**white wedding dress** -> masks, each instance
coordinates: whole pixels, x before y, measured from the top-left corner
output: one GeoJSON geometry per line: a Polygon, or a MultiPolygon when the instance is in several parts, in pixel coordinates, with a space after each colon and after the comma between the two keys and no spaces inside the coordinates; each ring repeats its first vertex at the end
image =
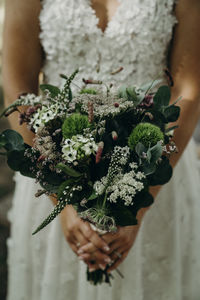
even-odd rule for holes
{"type": "MultiPolygon", "coordinates": [[[[10,216],[12,223],[11,237],[8,242],[9,250],[9,300],[152,300],[200,300],[200,179],[193,141],[191,141],[175,169],[172,180],[161,191],[154,204],[145,216],[144,221],[134,245],[125,261],[119,267],[125,278],[121,279],[116,272],[112,273],[115,278],[111,287],[104,284],[97,287],[91,286],[86,280],[84,263],[79,261],[66,242],[61,229],[59,217],[55,220],[45,229],[35,236],[30,235],[53,207],[49,199],[45,197],[37,199],[33,196],[38,188],[33,180],[17,175],[16,180],[16,188],[12,210],[10,216]]],[[[59,73],[70,74],[78,67],[80,71],[75,82],[81,84],[82,77],[102,80],[108,82],[131,84],[141,84],[159,77],[166,65],[167,50],[172,36],[172,31],[176,20],[173,14],[174,0],[119,0],[120,4],[115,15],[109,23],[104,33],[97,26],[98,20],[89,0],[43,0],[43,7],[40,18],[41,24],[41,41],[46,54],[46,62],[44,68],[47,81],[55,84],[61,84],[59,73]],[[123,70],[114,76],[110,74],[122,66],[123,70]]]]}

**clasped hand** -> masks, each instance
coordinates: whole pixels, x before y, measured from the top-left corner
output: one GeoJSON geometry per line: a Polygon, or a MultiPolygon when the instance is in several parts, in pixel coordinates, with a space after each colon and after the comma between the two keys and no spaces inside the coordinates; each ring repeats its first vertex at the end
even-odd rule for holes
{"type": "Polygon", "coordinates": [[[117,268],[120,263],[122,263],[127,256],[135,240],[137,233],[139,229],[139,225],[133,226],[119,227],[116,233],[108,233],[100,237],[94,230],[92,230],[88,222],[84,222],[78,217],[76,212],[72,206],[67,206],[61,214],[61,222],[64,235],[70,246],[74,252],[78,255],[79,259],[83,260],[88,266],[91,272],[97,269],[101,269],[104,270],[108,264],[110,266],[107,272],[109,272],[117,268]]]}

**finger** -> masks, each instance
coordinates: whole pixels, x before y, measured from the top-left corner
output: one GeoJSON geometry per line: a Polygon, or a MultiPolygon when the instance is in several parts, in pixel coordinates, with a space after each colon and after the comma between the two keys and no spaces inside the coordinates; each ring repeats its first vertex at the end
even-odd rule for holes
{"type": "Polygon", "coordinates": [[[77,243],[81,244],[79,245],[79,249],[81,249],[81,247],[88,244],[88,241],[80,230],[78,230],[74,233],[77,243]]]}
{"type": "Polygon", "coordinates": [[[107,265],[107,263],[99,263],[95,260],[90,257],[89,255],[84,255],[86,256],[79,256],[79,259],[85,262],[88,266],[89,272],[92,272],[99,269],[104,270],[105,270],[105,269],[107,265]]]}
{"type": "Polygon", "coordinates": [[[122,253],[123,253],[129,250],[129,248],[120,247],[120,248],[115,249],[110,255],[111,260],[114,261],[115,261],[121,258],[122,257],[122,253]]]}
{"type": "Polygon", "coordinates": [[[107,243],[95,232],[91,229],[90,225],[87,222],[83,222],[81,227],[80,228],[81,231],[86,238],[96,246],[96,248],[100,249],[105,252],[109,252],[110,248],[109,248],[107,243]]]}
{"type": "Polygon", "coordinates": [[[93,243],[89,242],[85,245],[81,246],[78,252],[79,254],[88,253],[92,253],[96,251],[97,249],[95,245],[93,243]]]}
{"type": "Polygon", "coordinates": [[[126,250],[123,254],[122,252],[122,257],[116,260],[113,264],[113,265],[108,268],[108,272],[110,272],[117,268],[124,260],[127,256],[129,251],[128,249],[127,252],[126,250]]]}
{"type": "Polygon", "coordinates": [[[68,240],[69,245],[75,254],[77,255],[78,247],[73,243],[69,241],[68,240]]]}
{"type": "Polygon", "coordinates": [[[110,263],[111,263],[111,258],[102,252],[98,250],[92,253],[84,253],[78,256],[81,258],[85,261],[88,262],[92,260],[93,260],[98,264],[102,266],[102,265],[106,265],[110,263]]]}

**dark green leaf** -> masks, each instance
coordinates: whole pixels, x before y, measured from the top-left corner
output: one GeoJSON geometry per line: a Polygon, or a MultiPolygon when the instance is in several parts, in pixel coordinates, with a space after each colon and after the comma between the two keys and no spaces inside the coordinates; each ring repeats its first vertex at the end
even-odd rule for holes
{"type": "Polygon", "coordinates": [[[7,161],[8,165],[12,170],[17,171],[18,171],[23,175],[27,177],[34,178],[36,174],[31,170],[32,164],[31,160],[28,158],[24,156],[24,151],[17,151],[16,150],[8,152],[7,157],[7,161]]]}
{"type": "Polygon", "coordinates": [[[122,209],[122,207],[112,210],[112,213],[116,223],[119,226],[126,226],[137,225],[137,221],[135,216],[131,211],[131,209],[127,208],[124,205],[122,209]]]}
{"type": "Polygon", "coordinates": [[[55,97],[60,93],[60,89],[57,87],[52,85],[46,84],[42,84],[41,83],[40,88],[44,93],[47,89],[51,95],[51,97],[55,97]]]}
{"type": "Polygon", "coordinates": [[[135,205],[132,208],[137,211],[141,208],[148,207],[154,202],[153,196],[147,191],[149,190],[142,190],[142,191],[138,193],[135,197],[134,201],[135,205]]]}
{"type": "Polygon", "coordinates": [[[180,107],[178,106],[173,105],[169,106],[165,108],[163,114],[164,112],[164,115],[168,122],[174,122],[179,118],[180,112],[180,107]]]}
{"type": "Polygon", "coordinates": [[[49,184],[45,184],[44,186],[43,182],[40,182],[41,187],[47,191],[51,194],[57,194],[58,192],[59,186],[57,185],[49,184]]]}
{"type": "Polygon", "coordinates": [[[80,177],[84,174],[82,174],[76,171],[70,167],[62,163],[59,163],[56,167],[56,168],[61,170],[66,174],[72,177],[80,177]]]}
{"type": "Polygon", "coordinates": [[[94,190],[90,196],[89,196],[88,200],[93,200],[98,198],[98,196],[94,190]]]}
{"type": "Polygon", "coordinates": [[[71,185],[75,182],[74,181],[73,179],[70,179],[65,181],[59,186],[58,193],[58,199],[61,199],[63,197],[63,193],[66,187],[69,186],[73,186],[71,185]]]}
{"type": "Polygon", "coordinates": [[[165,133],[167,133],[176,129],[180,126],[176,125],[171,127],[170,127],[166,129],[165,133]]]}
{"type": "Polygon", "coordinates": [[[7,161],[8,165],[12,170],[16,171],[20,171],[20,168],[23,166],[24,162],[24,151],[17,151],[16,150],[8,152],[7,156],[8,160],[7,161]]]}
{"type": "Polygon", "coordinates": [[[153,102],[154,100],[154,106],[159,109],[160,108],[168,106],[170,101],[171,96],[170,89],[168,86],[161,86],[158,90],[155,96],[154,97],[153,102]]]}
{"type": "Polygon", "coordinates": [[[0,134],[0,148],[4,147],[6,144],[6,137],[2,134],[0,134]]]}
{"type": "Polygon", "coordinates": [[[69,101],[73,101],[72,100],[73,97],[71,88],[69,88],[69,94],[68,95],[69,99],[68,97],[69,101]]]}
{"type": "Polygon", "coordinates": [[[171,165],[170,166],[169,161],[164,155],[162,158],[162,162],[158,164],[156,170],[154,174],[150,175],[148,181],[149,179],[149,184],[153,186],[158,185],[163,185],[165,184],[171,179],[173,171],[171,165]]]}

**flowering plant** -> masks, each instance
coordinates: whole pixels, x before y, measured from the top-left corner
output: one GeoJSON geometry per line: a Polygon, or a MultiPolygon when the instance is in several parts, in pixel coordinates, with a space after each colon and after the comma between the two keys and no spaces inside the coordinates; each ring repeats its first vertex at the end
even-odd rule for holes
{"type": "MultiPolygon", "coordinates": [[[[153,93],[158,81],[141,87],[122,87],[116,91],[111,86],[104,91],[102,82],[84,80],[85,86],[73,97],[71,86],[77,71],[69,77],[61,76],[66,80],[62,89],[46,84],[41,85],[41,95],[37,96],[32,94],[22,95],[10,106],[3,111],[2,115],[7,116],[15,111],[19,111],[20,124],[26,123],[29,129],[35,133],[34,143],[32,147],[24,143],[23,139],[17,131],[7,130],[0,134],[0,147],[6,151],[0,154],[6,155],[9,167],[23,175],[34,178],[39,182],[42,188],[37,192],[36,197],[43,194],[55,195],[58,201],[52,212],[33,233],[37,233],[51,222],[64,208],[68,204],[73,205],[81,218],[88,221],[98,229],[107,232],[113,232],[117,230],[117,226],[137,225],[137,213],[140,208],[150,206],[153,202],[153,198],[149,191],[149,186],[166,184],[172,176],[172,169],[169,163],[169,155],[177,150],[170,134],[176,126],[169,128],[168,123],[176,121],[179,117],[180,109],[175,103],[170,105],[170,87],[162,86],[153,93]],[[20,106],[26,106],[25,112],[20,112],[20,106]],[[89,84],[96,88],[88,88],[89,84]]],[[[96,284],[103,281],[109,282],[110,278],[106,271],[99,270],[88,275],[88,279],[96,284]]]]}

